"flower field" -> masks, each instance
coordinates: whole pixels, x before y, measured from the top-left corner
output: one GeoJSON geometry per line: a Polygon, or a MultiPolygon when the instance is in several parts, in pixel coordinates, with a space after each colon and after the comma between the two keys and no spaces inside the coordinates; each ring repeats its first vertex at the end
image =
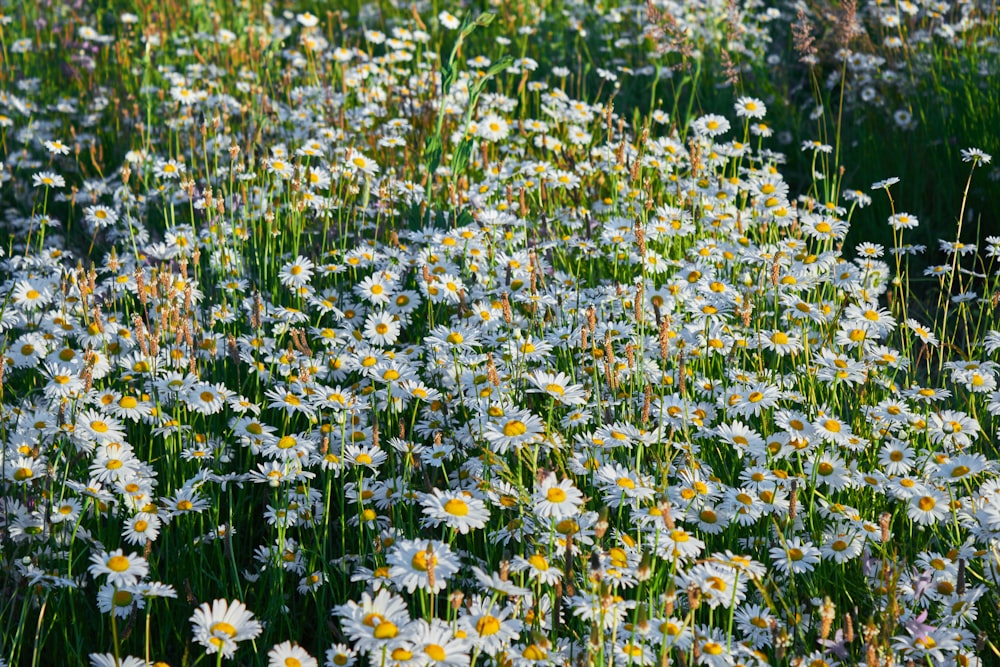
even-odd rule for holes
{"type": "Polygon", "coordinates": [[[995,2],[584,2],[545,0],[506,2],[47,2],[5,5],[0,33],[0,666],[79,664],[106,667],[217,665],[422,667],[679,666],[991,665],[1000,662],[1000,208],[1000,85],[1000,18],[995,2]]]}

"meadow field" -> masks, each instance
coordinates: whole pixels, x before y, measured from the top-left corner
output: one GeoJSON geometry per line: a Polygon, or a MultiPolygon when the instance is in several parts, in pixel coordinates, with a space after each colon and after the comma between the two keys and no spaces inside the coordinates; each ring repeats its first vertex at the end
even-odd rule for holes
{"type": "Polygon", "coordinates": [[[1000,664],[1000,166],[1000,6],[983,0],[651,0],[648,4],[575,0],[302,0],[40,0],[0,8],[0,667],[66,664],[105,667],[245,665],[280,667],[922,666],[1000,664]]]}

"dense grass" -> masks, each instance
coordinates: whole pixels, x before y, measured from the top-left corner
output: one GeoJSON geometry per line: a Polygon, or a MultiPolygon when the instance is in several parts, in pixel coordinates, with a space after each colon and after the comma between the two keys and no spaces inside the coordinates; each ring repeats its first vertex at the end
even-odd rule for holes
{"type": "Polygon", "coordinates": [[[519,2],[477,7],[445,3],[268,4],[256,2],[21,4],[5,16],[0,34],[0,140],[3,204],[0,570],[0,662],[123,664],[475,664],[987,664],[999,655],[997,630],[997,293],[998,132],[997,12],[984,3],[949,8],[861,6],[637,5],[519,2]]]}

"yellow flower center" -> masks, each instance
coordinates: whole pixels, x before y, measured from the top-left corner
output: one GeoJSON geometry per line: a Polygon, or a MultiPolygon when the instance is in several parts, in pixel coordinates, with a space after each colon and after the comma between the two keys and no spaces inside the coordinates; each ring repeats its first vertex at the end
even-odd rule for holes
{"type": "Polygon", "coordinates": [[[123,572],[129,569],[130,563],[127,557],[121,555],[117,555],[110,558],[107,563],[108,568],[115,572],[123,572]]]}
{"type": "Polygon", "coordinates": [[[469,507],[467,503],[462,500],[457,498],[454,498],[447,501],[444,506],[446,512],[454,516],[466,516],[469,512],[469,507]]]}

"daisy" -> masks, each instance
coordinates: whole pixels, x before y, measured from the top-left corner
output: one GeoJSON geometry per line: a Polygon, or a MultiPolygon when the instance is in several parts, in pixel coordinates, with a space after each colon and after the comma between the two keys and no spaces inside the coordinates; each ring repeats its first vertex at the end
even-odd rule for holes
{"type": "Polygon", "coordinates": [[[65,180],[62,176],[55,173],[47,171],[43,171],[33,174],[32,179],[33,187],[58,188],[65,187],[65,180]]]}
{"type": "Polygon", "coordinates": [[[477,132],[478,136],[485,141],[490,142],[496,142],[501,141],[506,138],[509,132],[509,126],[506,120],[495,114],[491,113],[479,121],[477,132]]]}
{"type": "Polygon", "coordinates": [[[412,594],[417,588],[432,593],[438,593],[446,587],[448,579],[459,571],[460,562],[458,556],[452,552],[450,546],[446,543],[434,540],[410,540],[400,539],[386,558],[390,569],[390,576],[395,586],[412,594]]]}
{"type": "Polygon", "coordinates": [[[511,564],[511,570],[515,572],[527,572],[529,579],[535,582],[551,586],[559,583],[562,577],[562,572],[558,566],[554,566],[541,552],[536,552],[531,555],[526,557],[520,555],[516,556],[511,564]]]}
{"type": "Polygon", "coordinates": [[[147,541],[155,541],[158,536],[160,527],[162,523],[160,517],[155,514],[144,512],[139,512],[125,522],[122,535],[125,540],[131,544],[136,545],[145,545],[147,541]]]}
{"type": "Polygon", "coordinates": [[[223,658],[230,658],[238,648],[237,642],[255,638],[262,632],[263,628],[260,622],[253,619],[253,613],[249,612],[243,603],[235,599],[231,604],[223,599],[216,599],[211,603],[202,603],[190,618],[195,641],[205,646],[207,654],[221,653],[223,658]]]}
{"type": "Polygon", "coordinates": [[[105,654],[91,653],[89,656],[91,667],[145,667],[149,664],[145,659],[133,656],[129,656],[117,657],[112,653],[105,654]]]}
{"type": "Polygon", "coordinates": [[[375,176],[379,171],[379,165],[373,160],[369,158],[359,151],[353,148],[349,148],[344,158],[344,165],[348,171],[355,174],[360,173],[367,177],[375,176]]]}
{"type": "Polygon", "coordinates": [[[26,311],[38,309],[46,305],[51,301],[53,294],[48,286],[35,284],[27,280],[20,280],[16,285],[12,294],[12,300],[19,308],[26,311]]]}
{"type": "Polygon", "coordinates": [[[955,457],[939,467],[936,474],[939,478],[947,483],[957,483],[970,478],[985,471],[992,471],[995,466],[983,454],[972,453],[970,454],[963,454],[955,457]]]}
{"type": "Polygon", "coordinates": [[[118,219],[118,215],[116,211],[104,205],[94,205],[84,209],[85,221],[95,228],[100,229],[106,228],[112,226],[118,219]]]}
{"type": "Polygon", "coordinates": [[[113,402],[106,406],[112,413],[115,417],[122,417],[132,421],[137,422],[144,418],[149,417],[152,413],[153,407],[148,401],[130,394],[117,395],[113,402]]]}
{"type": "Polygon", "coordinates": [[[164,500],[165,505],[168,512],[168,517],[172,518],[177,515],[192,513],[199,513],[207,509],[210,505],[209,501],[203,498],[193,489],[189,487],[183,487],[176,492],[173,496],[164,500]]]}
{"type": "Polygon", "coordinates": [[[907,509],[907,516],[918,525],[930,526],[935,524],[948,516],[950,512],[948,498],[942,492],[929,488],[924,488],[922,493],[915,493],[910,497],[907,509]]]}
{"type": "Polygon", "coordinates": [[[186,168],[183,163],[173,159],[168,160],[158,159],[154,165],[154,175],[162,179],[177,179],[186,172],[186,168]]]}
{"type": "Polygon", "coordinates": [[[802,351],[803,347],[802,341],[796,334],[775,329],[774,330],[762,332],[758,338],[760,347],[774,351],[779,356],[794,355],[802,351]]]}
{"type": "Polygon", "coordinates": [[[278,278],[282,285],[288,288],[298,288],[307,286],[312,277],[315,264],[309,259],[299,255],[295,260],[284,265],[279,273],[278,278]]]}
{"type": "Polygon", "coordinates": [[[205,383],[190,388],[184,398],[190,410],[199,414],[210,415],[218,413],[225,407],[226,401],[233,393],[220,383],[213,385],[205,383]]]}
{"type": "Polygon", "coordinates": [[[493,657],[503,650],[519,637],[523,624],[519,619],[514,606],[477,595],[472,598],[470,605],[462,608],[463,614],[459,619],[458,627],[464,630],[482,652],[493,657]]]}
{"type": "Polygon", "coordinates": [[[865,540],[863,534],[852,529],[842,529],[825,534],[821,552],[822,558],[840,564],[861,555],[865,540]]]}
{"type": "Polygon", "coordinates": [[[465,535],[475,529],[484,528],[489,518],[490,514],[484,502],[467,492],[451,491],[444,491],[434,488],[430,494],[420,494],[420,500],[425,516],[425,523],[435,527],[442,524],[465,535]]]}
{"type": "Polygon", "coordinates": [[[730,128],[730,122],[725,118],[715,114],[707,114],[696,119],[692,124],[692,129],[696,134],[706,137],[714,137],[726,133],[730,128]]]}
{"type": "Polygon", "coordinates": [[[736,116],[751,119],[762,119],[766,114],[766,106],[761,100],[746,96],[738,98],[735,106],[736,116]]]}
{"type": "Polygon", "coordinates": [[[388,280],[382,275],[376,273],[367,277],[358,284],[354,286],[353,291],[361,298],[375,305],[382,306],[388,306],[392,301],[394,291],[388,280]]]}
{"type": "Polygon", "coordinates": [[[75,498],[69,498],[56,503],[54,503],[50,514],[50,521],[54,524],[66,522],[74,524],[82,510],[82,504],[75,498]]]}
{"type": "Polygon", "coordinates": [[[460,20],[452,14],[446,11],[441,11],[438,16],[439,23],[449,30],[456,30],[460,25],[460,20]]]}
{"type": "Polygon", "coordinates": [[[27,484],[36,479],[43,478],[46,472],[47,463],[44,457],[17,456],[16,458],[11,456],[5,456],[4,465],[4,478],[12,482],[19,484],[27,484]]]}
{"type": "Polygon", "coordinates": [[[108,575],[107,582],[117,587],[124,587],[136,584],[148,574],[148,565],[146,560],[137,554],[124,555],[122,548],[109,553],[103,552],[91,555],[91,564],[88,570],[92,576],[108,575]]]}
{"type": "Polygon", "coordinates": [[[145,601],[135,586],[128,586],[118,587],[110,583],[106,583],[98,590],[97,597],[98,608],[103,613],[112,613],[119,618],[127,618],[132,612],[134,608],[140,610],[145,608],[145,601]]]}
{"type": "Polygon", "coordinates": [[[326,660],[325,667],[353,667],[356,657],[355,651],[345,644],[335,644],[328,649],[325,654],[326,660]]]}
{"type": "Polygon", "coordinates": [[[410,640],[417,652],[422,652],[424,656],[422,664],[426,666],[457,667],[463,667],[470,664],[473,645],[471,641],[463,635],[459,635],[453,632],[451,625],[439,619],[435,618],[429,622],[421,619],[416,622],[410,640]]]}
{"type": "Polygon", "coordinates": [[[511,340],[507,345],[507,353],[513,359],[518,362],[523,361],[537,361],[546,358],[553,348],[552,344],[528,335],[527,337],[517,340],[511,340]]]}
{"type": "Polygon", "coordinates": [[[911,214],[904,212],[898,212],[889,217],[888,223],[893,230],[898,230],[915,228],[919,225],[919,221],[917,217],[911,214]]]}
{"type": "Polygon", "coordinates": [[[771,547],[770,553],[774,566],[783,573],[798,574],[810,572],[820,560],[821,551],[809,542],[804,542],[800,537],[793,537],[783,546],[771,547]]]}
{"type": "Polygon", "coordinates": [[[584,501],[583,493],[574,486],[572,480],[566,478],[559,482],[554,474],[549,474],[542,480],[535,490],[532,501],[533,510],[539,517],[559,520],[572,517],[578,514],[584,501]]]}
{"type": "Polygon", "coordinates": [[[56,364],[51,365],[46,362],[44,369],[49,379],[43,390],[45,395],[50,401],[54,400],[79,397],[85,387],[84,381],[77,375],[74,369],[56,364]]]}
{"type": "Polygon", "coordinates": [[[535,371],[528,375],[527,379],[535,386],[528,391],[547,394],[563,405],[581,405],[587,402],[587,392],[581,384],[570,384],[570,377],[561,372],[553,373],[542,371],[535,371]]]}
{"type": "MultiPolygon", "coordinates": [[[[59,140],[48,140],[43,142],[43,144],[50,153],[54,155],[68,155],[71,147],[59,140]]],[[[963,156],[965,152],[963,151],[963,156]]]]}
{"type": "Polygon", "coordinates": [[[424,338],[424,344],[431,348],[453,351],[465,351],[470,350],[480,344],[478,331],[460,324],[458,325],[439,325],[434,327],[428,336],[424,338]]]}
{"type": "Polygon", "coordinates": [[[383,311],[378,313],[372,312],[367,315],[363,332],[364,336],[374,345],[382,346],[391,345],[397,340],[401,330],[401,326],[399,321],[396,316],[386,311],[383,311]]]}
{"type": "Polygon", "coordinates": [[[290,641],[286,641],[280,644],[274,645],[268,653],[268,667],[318,667],[318,661],[297,644],[294,644],[290,641]]]}
{"type": "Polygon", "coordinates": [[[963,412],[952,410],[944,410],[930,415],[927,431],[932,442],[943,445],[950,450],[963,449],[969,446],[978,436],[981,430],[980,424],[977,420],[963,412]]]}
{"type": "Polygon", "coordinates": [[[484,432],[484,436],[491,445],[495,453],[502,455],[512,447],[516,448],[541,442],[544,438],[544,425],[541,419],[527,410],[519,410],[504,415],[496,421],[491,421],[487,426],[484,432]]]}

